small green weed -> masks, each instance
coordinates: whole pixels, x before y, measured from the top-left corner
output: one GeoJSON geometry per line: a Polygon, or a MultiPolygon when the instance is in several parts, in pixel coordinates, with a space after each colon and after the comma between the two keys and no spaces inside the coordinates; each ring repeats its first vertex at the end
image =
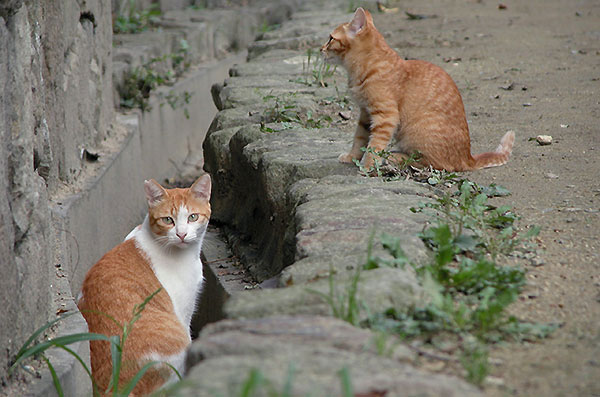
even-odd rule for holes
{"type": "MultiPolygon", "coordinates": [[[[121,107],[126,108],[139,108],[144,112],[152,110],[149,101],[151,92],[161,85],[172,85],[177,77],[188,69],[190,65],[187,57],[189,46],[186,40],[181,40],[179,49],[174,53],[164,55],[160,57],[153,58],[142,65],[133,69],[126,75],[123,85],[119,90],[121,98],[120,103],[121,107]]],[[[178,94],[173,90],[166,95],[161,95],[160,99],[165,101],[174,109],[178,107],[183,107],[186,118],[189,118],[189,113],[186,106],[189,102],[193,94],[187,91],[178,94]]],[[[166,103],[162,101],[161,106],[166,103]]]]}
{"type": "MultiPolygon", "coordinates": [[[[448,227],[453,245],[462,252],[470,252],[478,256],[485,254],[489,255],[493,261],[501,254],[509,254],[515,251],[523,242],[537,236],[540,228],[532,227],[520,234],[515,230],[514,223],[519,217],[507,206],[496,207],[488,203],[488,196],[485,192],[506,195],[506,189],[493,185],[485,189],[468,180],[463,180],[458,183],[459,190],[453,194],[446,194],[438,198],[432,203],[423,204],[418,208],[412,208],[413,213],[426,209],[434,210],[440,225],[444,224],[448,227]]],[[[431,245],[432,233],[441,232],[438,228],[430,228],[422,233],[422,238],[431,245]]]]}
{"type": "Polygon", "coordinates": [[[404,171],[408,169],[419,162],[421,155],[419,152],[415,152],[400,161],[399,162],[393,153],[387,150],[376,151],[372,148],[364,147],[360,149],[365,153],[368,153],[372,155],[374,159],[374,164],[369,168],[365,167],[359,160],[355,159],[354,163],[359,169],[359,173],[364,176],[374,176],[382,179],[386,181],[391,181],[405,178],[406,176],[404,171]]]}
{"type": "Polygon", "coordinates": [[[110,394],[115,397],[128,396],[145,373],[153,366],[161,364],[170,367],[177,375],[181,379],[180,373],[170,364],[155,361],[149,362],[130,380],[124,385],[119,385],[119,379],[122,363],[123,348],[135,322],[140,318],[145,307],[152,298],[162,290],[159,288],[141,303],[134,306],[131,319],[128,323],[120,324],[114,318],[102,313],[97,313],[104,316],[117,324],[122,331],[122,335],[107,336],[95,333],[81,333],[62,336],[46,340],[32,345],[44,332],[59,321],[78,312],[68,313],[55,320],[50,322],[36,330],[27,340],[17,354],[15,359],[9,370],[9,375],[26,359],[33,356],[41,356],[49,368],[57,394],[62,397],[64,394],[54,367],[44,354],[45,351],[53,347],[59,348],[64,350],[76,358],[91,379],[95,395],[100,394],[94,381],[91,371],[80,356],[67,346],[74,343],[85,341],[103,340],[110,343],[111,356],[113,371],[107,391],[102,391],[102,394],[110,394]]]}
{"type": "Polygon", "coordinates": [[[113,33],[119,34],[120,33],[138,33],[148,29],[159,20],[161,13],[158,4],[153,4],[147,9],[138,11],[134,0],[129,0],[129,11],[127,15],[118,15],[113,21],[113,33]]]}
{"type": "Polygon", "coordinates": [[[357,299],[358,285],[360,278],[361,267],[357,265],[355,271],[348,283],[343,293],[338,293],[335,288],[334,277],[335,272],[332,266],[330,266],[329,277],[328,275],[329,287],[328,295],[313,289],[306,289],[310,292],[316,294],[321,297],[324,301],[328,303],[332,311],[332,315],[353,325],[358,325],[359,321],[360,307],[357,299]]]}
{"type": "Polygon", "coordinates": [[[205,4],[201,4],[195,3],[197,4],[190,5],[188,8],[188,9],[196,11],[203,10],[207,9],[205,4]]]}
{"type": "Polygon", "coordinates": [[[353,162],[359,169],[360,174],[364,176],[376,176],[382,179],[385,175],[386,170],[383,164],[391,157],[391,152],[387,151],[388,150],[377,151],[372,148],[366,148],[364,147],[360,149],[365,153],[369,153],[373,156],[374,160],[374,165],[368,168],[361,164],[360,160],[354,159],[353,162]]]}
{"type": "Polygon", "coordinates": [[[289,123],[300,123],[301,121],[294,101],[295,93],[279,96],[272,95],[270,94],[263,97],[263,102],[274,101],[273,105],[264,110],[263,117],[263,121],[266,123],[280,123],[284,122],[289,123]]]}
{"type": "Polygon", "coordinates": [[[259,28],[259,32],[264,33],[265,33],[279,29],[281,25],[279,24],[274,24],[270,25],[266,22],[263,22],[261,26],[259,28]]]}

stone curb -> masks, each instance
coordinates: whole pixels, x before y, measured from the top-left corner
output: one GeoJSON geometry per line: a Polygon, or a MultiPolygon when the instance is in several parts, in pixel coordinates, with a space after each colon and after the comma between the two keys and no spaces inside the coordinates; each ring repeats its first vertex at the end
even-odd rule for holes
{"type": "MultiPolygon", "coordinates": [[[[341,395],[339,373],[344,367],[351,372],[354,392],[366,395],[466,395],[479,395],[477,389],[458,379],[419,370],[406,363],[411,358],[392,359],[364,348],[367,339],[371,344],[377,338],[370,331],[357,329],[331,317],[331,309],[322,296],[346,297],[350,280],[366,258],[367,247],[373,235],[383,232],[399,237],[408,256],[415,261],[422,261],[428,253],[417,235],[427,220],[408,209],[427,199],[429,190],[412,182],[400,181],[387,183],[359,176],[355,167],[338,163],[337,156],[351,145],[352,133],[335,128],[305,128],[299,123],[281,122],[281,112],[290,109],[304,116],[317,111],[326,99],[347,88],[338,78],[337,89],[312,87],[300,82],[306,76],[307,50],[321,43],[332,28],[330,21],[348,18],[342,11],[321,16],[317,12],[301,12],[296,14],[277,31],[269,33],[249,48],[249,63],[234,67],[225,83],[213,87],[213,97],[221,110],[213,122],[204,143],[205,169],[213,176],[212,219],[227,231],[232,247],[258,281],[275,279],[280,288],[235,292],[227,302],[223,313],[230,319],[207,326],[193,345],[187,363],[192,366],[186,379],[191,387],[183,389],[184,396],[231,394],[254,372],[273,390],[281,390],[290,379],[295,380],[292,395],[341,395]],[[352,335],[348,337],[357,351],[340,346],[333,330],[348,326],[352,335]],[[325,324],[331,328],[319,342],[312,333],[325,324]],[[294,367],[293,376],[285,371],[294,367]],[[300,333],[304,338],[289,337],[300,333]]],[[[427,297],[410,269],[382,268],[361,272],[356,294],[357,301],[373,312],[395,307],[398,311],[425,304],[427,297]]],[[[374,254],[385,255],[377,245],[374,254]]]]}

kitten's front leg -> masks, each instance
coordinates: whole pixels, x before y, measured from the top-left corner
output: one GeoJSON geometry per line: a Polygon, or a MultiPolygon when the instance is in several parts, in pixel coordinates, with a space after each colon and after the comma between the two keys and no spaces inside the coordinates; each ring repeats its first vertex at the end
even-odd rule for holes
{"type": "Polygon", "coordinates": [[[372,111],[372,119],[370,137],[368,145],[369,150],[364,155],[361,162],[364,168],[369,169],[372,167],[377,156],[373,153],[384,151],[390,143],[395,130],[397,129],[399,122],[399,116],[396,109],[388,111],[376,110],[372,111]]]}
{"type": "Polygon", "coordinates": [[[361,108],[359,120],[355,134],[352,148],[350,152],[341,154],[338,158],[339,161],[343,163],[353,163],[353,160],[360,160],[363,156],[362,147],[366,147],[368,143],[369,138],[370,122],[370,118],[369,113],[365,110],[361,108]]]}

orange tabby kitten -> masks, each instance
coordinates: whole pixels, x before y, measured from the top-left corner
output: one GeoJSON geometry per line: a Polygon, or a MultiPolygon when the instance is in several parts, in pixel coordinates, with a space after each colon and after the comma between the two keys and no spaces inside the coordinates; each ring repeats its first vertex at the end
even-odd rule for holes
{"type": "MultiPolygon", "coordinates": [[[[149,301],[125,342],[119,383],[121,387],[127,382],[149,361],[168,362],[183,374],[186,349],[190,343],[190,321],[195,308],[196,298],[202,287],[202,264],[200,260],[200,252],[210,215],[210,176],[206,174],[198,179],[189,189],[165,189],[154,180],[145,181],[145,189],[149,210],[143,224],[135,228],[123,242],[104,255],[87,273],[82,289],[82,296],[78,305],[88,323],[90,332],[108,335],[122,335],[123,330],[107,317],[98,313],[109,315],[121,324],[125,324],[131,320],[133,308],[160,288],[160,292],[149,301]]],[[[90,345],[93,376],[102,394],[106,392],[112,372],[111,356],[109,343],[104,341],[91,341],[90,345]]],[[[166,381],[176,379],[176,375],[165,365],[155,365],[147,372],[134,389],[134,395],[145,395],[163,385],[166,381]]]]}
{"type": "Polygon", "coordinates": [[[470,150],[470,137],[461,95],[451,77],[439,67],[427,62],[418,60],[403,60],[388,46],[380,33],[376,30],[369,12],[358,7],[352,21],[338,26],[331,34],[328,41],[321,49],[327,61],[345,66],[349,76],[349,86],[361,109],[359,121],[350,153],[340,155],[339,160],[344,163],[362,159],[362,164],[369,169],[374,163],[373,151],[378,152],[386,149],[395,135],[397,147],[393,156],[398,162],[416,152],[420,153],[420,165],[453,171],[472,170],[505,164],[510,156],[514,140],[514,132],[508,131],[495,151],[472,156],[470,150]],[[372,149],[363,154],[362,147],[372,149]]]}

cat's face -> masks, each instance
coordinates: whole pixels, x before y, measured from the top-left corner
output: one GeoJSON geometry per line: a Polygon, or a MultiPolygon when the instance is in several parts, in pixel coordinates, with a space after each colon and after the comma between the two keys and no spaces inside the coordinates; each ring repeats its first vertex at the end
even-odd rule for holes
{"type": "Polygon", "coordinates": [[[174,246],[180,248],[190,247],[202,241],[210,216],[210,198],[211,182],[209,174],[201,176],[190,188],[183,189],[179,188],[171,189],[165,189],[154,180],[145,181],[145,190],[149,208],[149,225],[151,230],[160,244],[166,246],[174,246]]]}
{"type": "Polygon", "coordinates": [[[365,32],[369,29],[372,24],[372,19],[368,11],[358,8],[351,22],[342,24],[335,28],[329,37],[329,39],[321,48],[321,52],[328,63],[335,64],[342,64],[349,52],[354,48],[359,48],[365,32]]]}

